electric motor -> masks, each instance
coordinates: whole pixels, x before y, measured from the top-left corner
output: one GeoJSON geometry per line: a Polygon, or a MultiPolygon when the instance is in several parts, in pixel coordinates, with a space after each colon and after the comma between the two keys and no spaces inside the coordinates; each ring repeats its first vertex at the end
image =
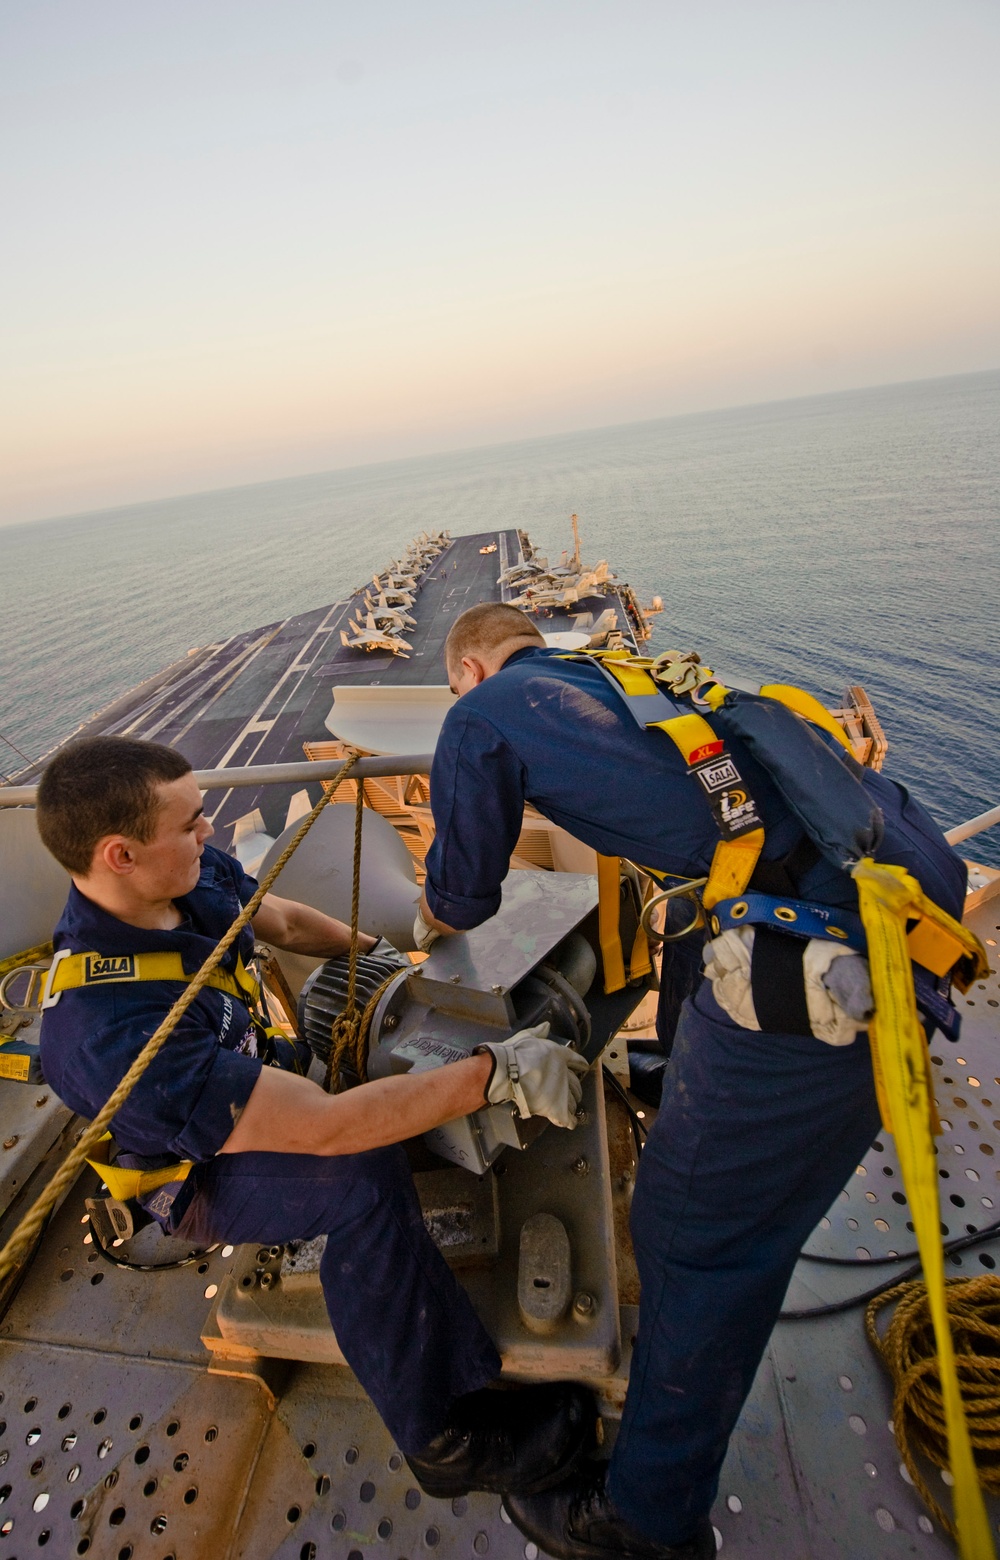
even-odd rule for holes
{"type": "MultiPolygon", "coordinates": [[[[303,984],[298,1003],[298,1031],[308,1042],[315,1056],[325,1064],[330,1058],[331,1032],[334,1021],[346,1010],[348,997],[349,955],[343,954],[328,960],[314,971],[303,984]]],[[[361,1012],[382,983],[393,973],[402,975],[411,968],[408,960],[401,965],[399,956],[369,953],[358,956],[356,976],[356,1005],[361,1012]]]]}

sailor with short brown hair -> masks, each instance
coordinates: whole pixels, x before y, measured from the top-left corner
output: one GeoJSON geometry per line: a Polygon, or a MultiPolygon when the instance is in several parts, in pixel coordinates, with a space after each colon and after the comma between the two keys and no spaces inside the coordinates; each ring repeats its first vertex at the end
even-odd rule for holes
{"type": "MultiPolygon", "coordinates": [[[[427,1493],[452,1497],[476,1488],[502,1492],[543,1488],[573,1466],[591,1437],[595,1413],[589,1393],[571,1385],[539,1386],[512,1393],[487,1390],[501,1372],[497,1349],[426,1231],[402,1142],[492,1102],[513,1098],[512,1075],[526,1110],[571,1126],[580,1095],[572,1053],[531,1030],[435,1071],[388,1078],[333,1096],[289,1067],[291,1046],[268,1066],[245,977],[256,934],[274,946],[324,958],[345,954],[351,937],[346,925],[305,905],[266,894],[251,923],[222,958],[218,982],[202,989],[112,1121],[118,1166],[159,1173],[143,1204],[168,1232],[199,1246],[220,1242],[270,1244],[327,1237],[319,1276],[339,1345],[427,1493]]],[[[190,764],[173,749],[122,737],[97,737],[68,744],[48,765],[38,790],[37,817],[41,837],[74,878],[53,942],[56,952],[39,1044],[46,1080],[65,1103],[88,1119],[96,1116],[175,1001],[257,889],[238,861],[208,844],[213,832],[190,764]],[[63,978],[75,958],[83,977],[63,978]]]]}
{"type": "MultiPolygon", "coordinates": [[[[643,1150],[632,1208],[632,1233],[643,1291],[622,1427],[610,1462],[576,1472],[560,1489],[508,1499],[506,1508],[525,1534],[556,1560],[709,1560],[716,1550],[709,1516],[730,1435],[749,1391],[800,1250],[871,1144],[879,1125],[862,992],[842,990],[845,1033],[830,1041],[799,1021],[804,989],[768,1004],[773,1018],[753,1029],[729,995],[732,971],[713,960],[702,979],[700,934],[671,946],[661,985],[657,1032],[669,1056],[660,1111],[643,1150]]],[[[496,913],[527,803],[598,851],[680,879],[706,879],[721,838],[710,801],[666,732],[642,727],[597,661],[547,648],[531,621],[511,608],[481,607],[457,619],[448,640],[450,685],[460,697],[445,718],[430,777],[435,830],[416,933],[425,948],[436,936],[477,926],[496,913]]],[[[808,799],[812,773],[831,775],[858,818],[853,854],[903,866],[940,907],[960,918],[967,870],[926,811],[903,787],[849,759],[833,735],[780,711],[804,759],[795,781],[808,799]]],[[[858,894],[841,852],[814,843],[775,777],[744,740],[728,742],[734,767],[757,808],[765,842],[750,886],[856,915],[858,894]]]]}

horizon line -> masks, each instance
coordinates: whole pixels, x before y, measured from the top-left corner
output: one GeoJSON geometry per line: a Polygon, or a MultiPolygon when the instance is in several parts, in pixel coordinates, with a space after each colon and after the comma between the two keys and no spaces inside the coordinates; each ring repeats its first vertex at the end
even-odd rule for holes
{"type": "Polygon", "coordinates": [[[0,530],[5,531],[59,522],[83,520],[101,515],[112,516],[130,510],[154,505],[260,489],[285,483],[437,460],[449,456],[490,451],[661,423],[672,423],[698,417],[706,417],[854,395],[863,392],[905,388],[911,386],[1000,374],[999,364],[992,368],[903,380],[882,381],[833,390],[813,392],[802,396],[786,396],[758,401],[733,403],[691,411],[530,435],[525,437],[449,447],[429,452],[304,471],[242,483],[229,483],[222,486],[189,490],[102,507],[0,523],[0,530]]]}

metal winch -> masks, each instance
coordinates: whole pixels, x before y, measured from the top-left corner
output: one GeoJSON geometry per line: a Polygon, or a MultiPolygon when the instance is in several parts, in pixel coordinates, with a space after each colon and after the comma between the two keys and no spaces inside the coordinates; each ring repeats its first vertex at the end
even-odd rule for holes
{"type": "MultiPolygon", "coordinates": [[[[596,1057],[645,994],[645,982],[609,996],[604,993],[597,923],[597,884],[591,875],[516,871],[504,882],[501,909],[490,921],[470,932],[439,940],[424,963],[400,969],[379,1000],[370,1025],[368,1070],[370,1079],[440,1066],[466,1057],[485,1041],[502,1039],[519,1030],[547,1021],[552,1039],[571,1046],[590,1061],[596,1057]]],[[[544,1119],[521,1120],[512,1104],[490,1106],[425,1134],[426,1143],[440,1156],[482,1175],[507,1147],[524,1149],[545,1129],[544,1119]]],[[[304,984],[299,1005],[301,1030],[322,1061],[329,1057],[331,1025],[346,1005],[347,961],[342,956],[323,965],[304,984]]],[[[357,1001],[363,1007],[391,972],[391,961],[368,954],[358,960],[357,1001]]],[[[622,929],[629,941],[636,921],[624,915],[622,929]]],[[[624,910],[631,910],[627,881],[623,886],[624,910]]]]}

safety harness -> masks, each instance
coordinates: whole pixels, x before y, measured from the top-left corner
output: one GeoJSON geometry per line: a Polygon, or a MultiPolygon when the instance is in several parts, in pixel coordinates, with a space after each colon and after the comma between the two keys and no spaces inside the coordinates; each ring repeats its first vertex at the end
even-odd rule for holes
{"type": "MultiPolygon", "coordinates": [[[[720,730],[730,692],[695,655],[670,652],[654,660],[616,650],[568,653],[558,658],[598,667],[640,727],[662,730],[674,743],[711,810],[720,835],[701,897],[713,935],[744,924],[806,941],[812,938],[830,939],[864,954],[867,940],[860,916],[758,889],[778,878],[791,887],[796,868],[801,871],[820,857],[808,831],[811,820],[796,813],[806,832],[798,847],[780,864],[761,861],[766,834],[757,806],[720,730]]],[[[948,978],[966,954],[963,928],[951,932],[938,918],[922,911],[912,918],[907,940],[915,964],[918,1001],[926,1016],[952,1039],[958,1039],[959,1016],[947,997],[948,978]]],[[[842,728],[812,694],[791,685],[774,683],[762,687],[759,695],[833,736],[849,754],[852,746],[842,728]]],[[[801,963],[766,936],[760,938],[759,956],[789,1009],[800,1007],[801,963]]],[[[601,942],[605,958],[606,991],[621,988],[609,983],[609,947],[611,979],[624,984],[623,955],[612,946],[616,930],[610,889],[615,859],[599,857],[602,913],[601,942]]],[[[831,755],[827,773],[842,781],[845,769],[831,755]]],[[[755,755],[782,789],[781,780],[758,747],[755,755]]],[[[640,870],[660,880],[670,875],[644,866],[640,870]]]]}
{"type": "Polygon", "coordinates": [[[836,942],[867,956],[875,1010],[868,1027],[876,1091],[884,1128],[894,1136],[916,1233],[934,1331],[960,1553],[964,1560],[982,1560],[995,1553],[968,1432],[947,1312],[934,1136],[941,1131],[935,1103],[927,1037],[934,1023],[952,1040],[958,1037],[958,1015],[947,995],[952,982],[962,991],[990,972],[985,950],[977,937],[926,896],[915,878],[901,867],[875,862],[860,803],[853,808],[846,781],[861,791],[850,771],[826,750],[827,764],[813,743],[809,754],[830,784],[830,795],[810,800],[811,774],[795,775],[795,752],[801,748],[801,730],[765,714],[776,705],[829,733],[850,752],[849,740],[831,715],[808,693],[781,683],[763,686],[755,704],[766,706],[763,722],[740,705],[696,656],[670,652],[654,661],[621,651],[570,653],[562,658],[597,666],[643,728],[663,730],[674,742],[711,807],[720,835],[702,897],[712,934],[750,923],[774,945],[805,947],[810,938],[836,942]],[[852,875],[858,891],[859,914],[761,891],[752,883],[765,841],[764,828],[751,794],[724,743],[725,731],[744,737],[753,755],[772,778],[815,849],[852,875]],[[821,814],[826,803],[841,818],[832,828],[821,814]]]}
{"type": "MultiPolygon", "coordinates": [[[[170,951],[123,955],[108,955],[95,952],[73,952],[66,949],[56,952],[42,992],[41,1009],[53,1008],[64,991],[140,982],[175,982],[187,985],[193,977],[186,972],[180,953],[170,951]]],[[[235,971],[216,968],[203,983],[238,1000],[247,1008],[258,1041],[258,1053],[266,1065],[281,1065],[283,1056],[297,1073],[301,1071],[294,1046],[283,1030],[271,1024],[260,984],[237,955],[235,971]]],[[[101,1139],[88,1163],[99,1173],[113,1200],[124,1203],[146,1196],[162,1186],[186,1179],[195,1162],[181,1161],[151,1170],[130,1169],[111,1163],[112,1139],[110,1132],[101,1139]]]]}

